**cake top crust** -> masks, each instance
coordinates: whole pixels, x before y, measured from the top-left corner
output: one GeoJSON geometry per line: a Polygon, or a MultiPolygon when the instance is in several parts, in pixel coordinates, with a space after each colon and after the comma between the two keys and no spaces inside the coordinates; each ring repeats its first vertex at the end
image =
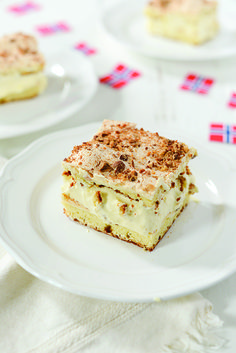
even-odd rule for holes
{"type": "Polygon", "coordinates": [[[162,12],[167,12],[171,11],[178,12],[186,12],[193,13],[198,12],[203,9],[213,9],[217,7],[217,2],[213,0],[151,0],[148,5],[149,6],[162,12]]]}
{"type": "Polygon", "coordinates": [[[123,186],[133,189],[136,193],[140,192],[146,196],[154,194],[158,185],[160,185],[160,181],[170,186],[173,179],[179,172],[180,168],[183,164],[187,165],[188,161],[197,155],[197,151],[193,148],[189,148],[186,144],[160,136],[157,132],[155,133],[136,128],[136,124],[109,120],[104,120],[101,127],[91,140],[73,148],[71,155],[67,158],[63,162],[84,170],[96,181],[100,177],[104,178],[112,187],[123,186]]]}
{"type": "Polygon", "coordinates": [[[28,74],[32,73],[37,72],[43,69],[45,63],[44,58],[42,54],[38,52],[38,47],[36,39],[33,36],[21,33],[13,33],[15,34],[6,35],[0,38],[0,74],[3,75],[13,74],[17,73],[22,74],[28,74]]]}

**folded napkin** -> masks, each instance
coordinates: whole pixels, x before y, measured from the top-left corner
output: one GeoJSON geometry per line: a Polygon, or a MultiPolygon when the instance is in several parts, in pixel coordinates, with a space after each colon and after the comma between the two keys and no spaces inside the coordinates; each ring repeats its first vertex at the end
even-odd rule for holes
{"type": "MultiPolygon", "coordinates": [[[[153,353],[186,353],[210,352],[222,347],[223,341],[218,335],[218,329],[222,326],[222,322],[212,311],[212,306],[210,302],[197,293],[185,297],[164,302],[144,303],[118,303],[87,298],[68,293],[41,281],[35,278],[20,267],[4,249],[0,246],[0,353],[9,353],[106,353],[110,352],[119,353],[153,353]]],[[[0,157],[0,165],[5,161],[0,157]]]]}

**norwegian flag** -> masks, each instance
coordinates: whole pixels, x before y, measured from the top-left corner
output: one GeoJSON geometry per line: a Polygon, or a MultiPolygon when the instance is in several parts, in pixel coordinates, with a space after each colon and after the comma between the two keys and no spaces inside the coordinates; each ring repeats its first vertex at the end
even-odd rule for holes
{"type": "Polygon", "coordinates": [[[100,77],[100,82],[108,85],[115,89],[118,89],[125,86],[126,85],[132,80],[142,75],[137,71],[133,70],[122,64],[118,64],[112,71],[112,72],[105,76],[101,78],[100,77]]]}
{"type": "Polygon", "coordinates": [[[214,79],[197,75],[195,74],[188,74],[185,78],[183,84],[179,87],[183,90],[194,92],[200,94],[207,94],[212,86],[214,82],[214,79]]]}
{"type": "Polygon", "coordinates": [[[14,13],[18,15],[22,15],[32,11],[36,11],[40,9],[40,5],[37,4],[31,1],[27,1],[27,2],[20,4],[13,5],[8,7],[8,11],[14,13]]]}
{"type": "Polygon", "coordinates": [[[87,43],[83,42],[79,43],[78,42],[75,46],[75,49],[80,51],[86,55],[88,56],[91,55],[96,54],[97,50],[94,48],[90,47],[87,43]]]}
{"type": "Polygon", "coordinates": [[[236,92],[233,92],[228,103],[228,106],[231,108],[236,108],[236,92]]]}
{"type": "Polygon", "coordinates": [[[45,36],[54,34],[58,32],[67,32],[71,30],[70,26],[67,23],[63,22],[58,22],[52,25],[47,25],[37,26],[36,29],[41,35],[45,36]]]}
{"type": "Polygon", "coordinates": [[[236,125],[232,125],[216,123],[211,123],[210,125],[210,129],[209,140],[211,141],[225,143],[236,144],[236,125]]]}

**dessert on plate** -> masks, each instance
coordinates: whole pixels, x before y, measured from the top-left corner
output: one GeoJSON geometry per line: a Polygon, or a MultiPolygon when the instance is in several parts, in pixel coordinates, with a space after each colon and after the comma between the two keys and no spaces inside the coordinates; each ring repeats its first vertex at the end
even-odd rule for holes
{"type": "Polygon", "coordinates": [[[219,27],[217,17],[217,2],[212,0],[151,0],[147,5],[145,9],[145,14],[147,18],[147,27],[149,32],[154,35],[158,35],[172,39],[178,40],[192,44],[201,44],[215,37],[219,27]]]}
{"type": "Polygon", "coordinates": [[[160,136],[159,134],[139,129],[133,123],[105,120],[99,130],[91,140],[74,147],[70,156],[64,159],[62,163],[63,167],[62,201],[65,214],[73,220],[107,234],[135,244],[147,250],[152,251],[168,230],[189,201],[190,195],[197,191],[194,178],[188,166],[188,162],[197,155],[197,151],[193,147],[189,148],[186,144],[160,136]]]}
{"type": "Polygon", "coordinates": [[[45,63],[43,55],[39,53],[36,39],[33,36],[21,33],[13,33],[15,34],[6,35],[0,38],[0,103],[30,98],[34,97],[41,93],[45,90],[47,83],[47,79],[43,71],[45,63]]]}

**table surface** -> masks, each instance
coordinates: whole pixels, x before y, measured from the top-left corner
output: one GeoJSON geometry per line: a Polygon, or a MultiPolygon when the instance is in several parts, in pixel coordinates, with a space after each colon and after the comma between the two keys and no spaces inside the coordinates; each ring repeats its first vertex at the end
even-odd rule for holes
{"type": "MultiPolygon", "coordinates": [[[[157,128],[163,125],[181,129],[198,138],[203,140],[214,150],[225,154],[235,160],[236,156],[236,145],[208,142],[209,122],[221,122],[229,124],[236,124],[236,109],[230,109],[227,105],[231,93],[236,90],[236,72],[235,57],[222,60],[201,62],[180,62],[151,59],[127,50],[104,31],[100,21],[103,8],[113,2],[100,0],[78,1],[67,0],[63,2],[39,0],[42,9],[21,15],[15,15],[6,9],[13,4],[9,1],[2,0],[0,4],[1,24],[0,35],[17,31],[26,31],[37,36],[42,52],[51,53],[64,49],[73,48],[76,43],[85,41],[92,47],[97,48],[97,53],[88,57],[94,67],[95,73],[99,77],[109,72],[117,63],[124,63],[131,68],[139,71],[142,76],[130,82],[127,86],[117,90],[105,85],[99,84],[95,95],[89,103],[80,111],[74,114],[64,121],[47,129],[31,134],[18,137],[0,140],[0,155],[10,158],[15,155],[36,139],[50,132],[73,127],[104,119],[123,120],[137,122],[140,126],[144,122],[156,123],[157,128]],[[181,91],[179,87],[188,72],[214,78],[215,82],[209,93],[205,96],[196,93],[181,91]],[[67,33],[58,33],[52,36],[40,37],[35,30],[36,25],[58,22],[56,21],[65,21],[70,25],[72,30],[67,33]]],[[[222,353],[236,352],[236,297],[235,290],[236,274],[209,289],[202,291],[203,295],[211,300],[214,306],[214,310],[225,323],[223,333],[228,342],[222,353]]],[[[235,202],[234,194],[229,202],[235,202]]]]}

